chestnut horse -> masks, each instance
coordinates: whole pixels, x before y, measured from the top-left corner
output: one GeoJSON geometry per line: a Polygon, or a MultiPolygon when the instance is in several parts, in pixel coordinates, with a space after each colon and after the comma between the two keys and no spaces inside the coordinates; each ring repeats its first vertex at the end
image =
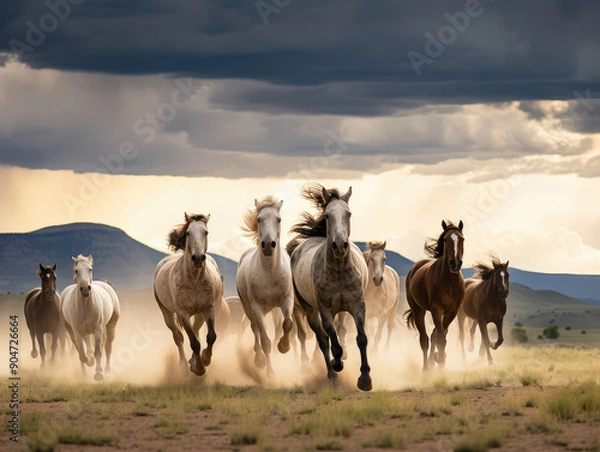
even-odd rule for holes
{"type": "Polygon", "coordinates": [[[467,316],[471,319],[469,351],[474,351],[474,335],[476,326],[479,325],[482,338],[480,349],[480,356],[487,354],[488,365],[492,365],[494,361],[491,355],[490,347],[495,351],[503,342],[503,319],[507,309],[506,299],[509,293],[509,276],[508,267],[509,261],[503,263],[496,257],[492,255],[492,266],[481,263],[477,263],[473,268],[478,272],[474,276],[465,280],[465,295],[463,303],[457,314],[457,319],[459,326],[459,335],[463,360],[466,361],[464,346],[464,322],[467,316]],[[487,326],[488,322],[496,325],[498,337],[494,344],[490,344],[487,326]]]}
{"type": "Polygon", "coordinates": [[[39,264],[39,268],[36,273],[41,279],[41,288],[35,288],[28,292],[25,299],[24,310],[27,325],[30,332],[32,347],[31,355],[33,359],[38,356],[38,352],[36,348],[36,338],[39,345],[39,350],[41,358],[41,368],[45,368],[46,349],[44,341],[44,334],[48,333],[52,335],[51,349],[51,361],[54,361],[57,347],[59,341],[64,351],[65,346],[66,333],[62,324],[60,310],[60,297],[56,291],[56,272],[57,266],[55,263],[52,267],[39,264]]]}
{"type": "Polygon", "coordinates": [[[406,294],[409,308],[405,313],[405,318],[409,327],[418,329],[420,336],[420,344],[423,355],[423,371],[427,371],[436,362],[443,368],[446,358],[445,348],[447,331],[450,324],[454,319],[463,300],[465,291],[463,277],[461,272],[464,238],[462,232],[464,226],[461,220],[457,226],[449,222],[442,221],[443,231],[437,241],[428,241],[425,245],[425,252],[432,258],[418,261],[410,269],[406,278],[406,294]],[[434,321],[434,329],[431,335],[431,348],[428,361],[427,353],[429,346],[429,339],[427,335],[425,324],[425,317],[426,311],[430,311],[434,321]]]}

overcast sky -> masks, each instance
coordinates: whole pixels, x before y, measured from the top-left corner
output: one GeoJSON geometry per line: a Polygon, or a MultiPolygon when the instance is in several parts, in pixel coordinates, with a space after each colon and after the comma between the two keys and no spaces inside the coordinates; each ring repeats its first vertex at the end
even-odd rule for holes
{"type": "Polygon", "coordinates": [[[7,196],[0,198],[0,232],[26,231],[56,223],[95,221],[121,227],[137,239],[163,250],[167,230],[182,219],[184,210],[211,213],[212,249],[235,258],[251,243],[239,237],[241,214],[256,199],[273,192],[284,199],[284,227],[289,228],[305,205],[296,193],[306,180],[353,188],[353,239],[387,239],[391,247],[413,259],[421,259],[424,236],[439,234],[441,218],[465,221],[467,264],[493,250],[519,268],[556,272],[600,273],[600,211],[597,200],[600,184],[600,4],[592,0],[371,1],[351,0],[172,1],[58,0],[51,2],[6,0],[0,15],[0,173],[7,196]]]}

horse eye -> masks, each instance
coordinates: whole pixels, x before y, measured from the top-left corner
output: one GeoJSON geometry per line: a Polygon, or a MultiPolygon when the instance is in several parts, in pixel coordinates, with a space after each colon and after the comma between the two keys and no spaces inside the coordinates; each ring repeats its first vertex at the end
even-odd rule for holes
{"type": "Polygon", "coordinates": [[[189,232],[185,232],[187,233],[184,235],[189,236],[189,232]]]}
{"type": "Polygon", "coordinates": [[[75,270],[75,273],[78,274],[78,270],[75,270]]]}
{"type": "Polygon", "coordinates": [[[257,223],[260,224],[261,220],[261,218],[257,218],[257,223]]]}
{"type": "Polygon", "coordinates": [[[281,223],[281,218],[278,218],[277,221],[279,223],[281,223]]]}
{"type": "Polygon", "coordinates": [[[329,217],[329,216],[327,213],[325,216],[326,221],[328,219],[329,217]]]}

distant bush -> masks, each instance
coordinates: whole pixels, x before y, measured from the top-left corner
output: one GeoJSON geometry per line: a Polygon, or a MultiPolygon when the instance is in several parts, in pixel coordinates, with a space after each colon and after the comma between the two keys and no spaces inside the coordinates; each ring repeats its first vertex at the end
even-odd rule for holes
{"type": "Polygon", "coordinates": [[[587,331],[583,330],[582,329],[581,334],[586,334],[586,332],[587,331]]]}
{"type": "Polygon", "coordinates": [[[523,326],[520,322],[516,322],[514,326],[517,327],[523,327],[523,326]]]}
{"type": "Polygon", "coordinates": [[[558,326],[550,326],[552,327],[548,327],[543,330],[543,335],[545,338],[552,339],[557,339],[560,335],[560,334],[558,330],[558,326]]]}
{"type": "Polygon", "coordinates": [[[544,339],[542,335],[538,335],[537,338],[539,340],[543,340],[544,339]]]}
{"type": "Polygon", "coordinates": [[[572,327],[568,326],[564,329],[567,330],[571,330],[571,328],[572,327]]]}
{"type": "Polygon", "coordinates": [[[528,342],[528,337],[526,332],[524,328],[515,326],[512,330],[511,333],[511,337],[518,343],[523,343],[528,342]]]}

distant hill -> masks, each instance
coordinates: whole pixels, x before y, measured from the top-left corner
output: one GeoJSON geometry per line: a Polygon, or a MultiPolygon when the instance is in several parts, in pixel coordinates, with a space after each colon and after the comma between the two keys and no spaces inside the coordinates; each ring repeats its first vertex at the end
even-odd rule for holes
{"type": "MultiPolygon", "coordinates": [[[[46,265],[58,264],[58,291],[72,283],[72,265],[71,256],[92,254],[94,258],[94,279],[109,279],[120,290],[135,290],[152,285],[155,266],[166,255],[135,240],[119,229],[101,224],[87,223],[76,223],[49,227],[28,233],[18,233],[0,234],[0,292],[25,292],[39,285],[39,279],[35,273],[39,263],[46,265]]],[[[235,273],[237,265],[233,260],[209,253],[215,258],[225,279],[227,295],[235,294],[235,273]]]]}

